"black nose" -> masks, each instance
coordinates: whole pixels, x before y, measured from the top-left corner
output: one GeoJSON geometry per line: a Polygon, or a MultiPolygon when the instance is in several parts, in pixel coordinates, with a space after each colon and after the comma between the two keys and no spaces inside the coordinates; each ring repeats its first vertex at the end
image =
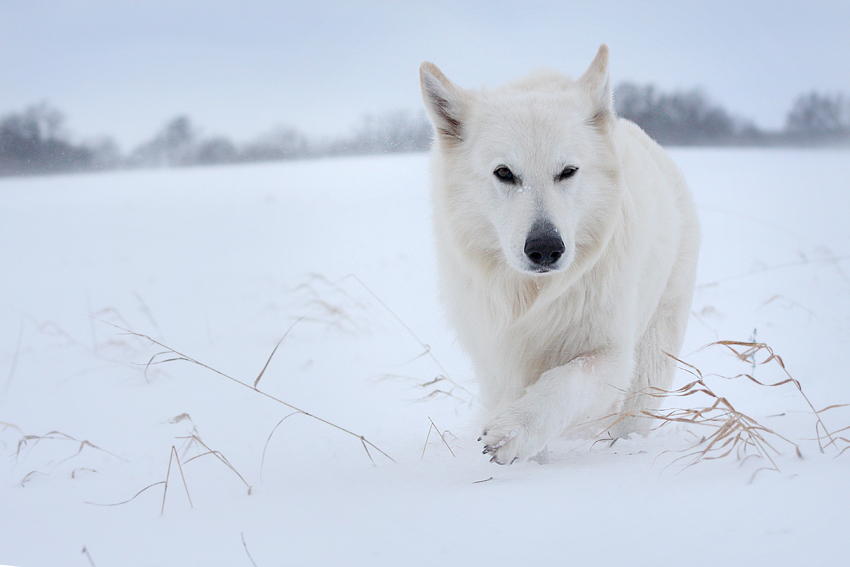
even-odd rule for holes
{"type": "Polygon", "coordinates": [[[547,267],[556,263],[561,257],[565,250],[565,246],[556,228],[549,221],[538,221],[532,227],[528,234],[524,249],[524,253],[534,265],[542,267],[547,267]]]}

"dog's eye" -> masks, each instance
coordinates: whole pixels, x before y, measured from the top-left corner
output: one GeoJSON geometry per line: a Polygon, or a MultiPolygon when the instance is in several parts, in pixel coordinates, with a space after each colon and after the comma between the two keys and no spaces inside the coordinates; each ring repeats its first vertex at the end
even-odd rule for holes
{"type": "Polygon", "coordinates": [[[501,166],[494,171],[495,176],[501,181],[508,183],[514,182],[515,177],[512,171],[508,168],[504,166],[501,166]]]}
{"type": "Polygon", "coordinates": [[[563,181],[573,176],[578,170],[578,168],[574,166],[566,166],[562,171],[557,177],[557,181],[563,181]]]}
{"type": "Polygon", "coordinates": [[[505,166],[500,166],[494,171],[494,175],[503,183],[515,183],[516,179],[513,173],[510,169],[505,166]]]}

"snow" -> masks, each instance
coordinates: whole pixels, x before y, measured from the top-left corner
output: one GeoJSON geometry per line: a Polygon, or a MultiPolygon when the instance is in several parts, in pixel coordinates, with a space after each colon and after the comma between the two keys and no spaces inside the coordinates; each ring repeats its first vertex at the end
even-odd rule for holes
{"type": "MultiPolygon", "coordinates": [[[[698,288],[682,359],[703,371],[707,385],[745,413],[799,445],[803,460],[791,445],[771,436],[778,473],[763,459],[677,460],[707,432],[695,426],[667,425],[649,435],[611,443],[576,438],[552,445],[549,464],[492,465],[477,441],[475,387],[469,364],[444,324],[436,298],[426,155],[409,155],[321,160],[261,165],[0,179],[0,565],[67,565],[388,565],[586,565],[845,564],[848,550],[850,451],[818,447],[814,417],[793,384],[765,388],[743,379],[719,379],[754,370],[721,347],[699,348],[716,340],[761,340],[773,347],[816,408],[850,402],[850,242],[847,150],[682,149],[671,152],[690,182],[704,227],[698,288]],[[184,360],[145,365],[164,348],[111,325],[141,333],[246,385],[184,360]],[[257,388],[354,434],[321,422],[291,409],[249,388],[268,362],[257,388]],[[173,461],[163,509],[163,485],[174,445],[193,505],[173,461]],[[192,440],[192,432],[226,459],[244,480],[212,454],[192,440]],[[362,446],[360,435],[395,461],[362,446]],[[452,379],[424,385],[445,373],[452,379]]],[[[850,411],[840,407],[821,414],[833,432],[850,425],[850,411]]],[[[770,384],[786,378],[775,361],[754,368],[755,378],[770,384]]],[[[668,402],[669,407],[695,407],[706,401],[693,396],[668,402]]],[[[677,377],[677,388],[693,378],[683,370],[677,377]]]]}

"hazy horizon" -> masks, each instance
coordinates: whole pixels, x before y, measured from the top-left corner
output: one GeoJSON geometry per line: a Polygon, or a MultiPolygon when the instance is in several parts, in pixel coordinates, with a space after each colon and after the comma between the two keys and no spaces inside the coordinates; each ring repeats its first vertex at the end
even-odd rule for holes
{"type": "Polygon", "coordinates": [[[469,2],[419,2],[388,6],[376,3],[313,2],[308,6],[290,2],[182,2],[177,6],[158,0],[114,3],[94,0],[57,5],[41,1],[0,5],[0,67],[5,71],[0,86],[0,116],[44,101],[66,114],[65,128],[76,141],[112,136],[124,152],[151,138],[167,120],[181,114],[189,115],[205,136],[224,135],[238,141],[249,140],[277,125],[294,127],[313,137],[338,136],[351,131],[364,115],[403,109],[417,111],[421,108],[417,67],[422,60],[433,60],[452,80],[465,87],[497,86],[539,67],[555,68],[574,76],[583,71],[603,41],[611,47],[611,75],[614,85],[627,81],[654,84],[666,91],[700,88],[735,116],[752,120],[763,129],[780,129],[796,96],[812,90],[828,93],[850,90],[850,2],[725,2],[612,2],[581,3],[525,2],[520,9],[502,1],[480,6],[469,2]]]}

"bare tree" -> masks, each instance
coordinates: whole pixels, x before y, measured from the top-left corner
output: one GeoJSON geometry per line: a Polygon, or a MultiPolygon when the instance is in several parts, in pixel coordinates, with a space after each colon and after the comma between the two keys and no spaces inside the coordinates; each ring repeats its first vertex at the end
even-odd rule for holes
{"type": "Polygon", "coordinates": [[[132,165],[149,166],[178,166],[191,164],[193,159],[195,131],[188,116],[181,115],[167,122],[161,131],[150,141],[141,145],[132,152],[129,160],[132,165]]]}
{"type": "Polygon", "coordinates": [[[423,111],[413,113],[403,110],[396,110],[377,115],[368,114],[363,117],[360,124],[351,137],[339,139],[325,144],[319,152],[330,155],[351,155],[421,151],[428,149],[432,135],[432,128],[423,111]]]}
{"type": "Polygon", "coordinates": [[[23,113],[13,113],[0,119],[0,174],[20,174],[67,171],[86,169],[91,165],[92,153],[87,147],[72,145],[63,129],[64,117],[60,112],[52,108],[45,103],[29,107],[23,113]]]}
{"type": "Polygon", "coordinates": [[[797,98],[787,116],[786,123],[786,128],[789,133],[805,138],[824,138],[847,137],[850,132],[850,101],[841,93],[831,96],[812,91],[797,98]]]}
{"type": "Polygon", "coordinates": [[[256,140],[245,145],[242,150],[242,160],[247,161],[259,161],[286,160],[302,158],[312,155],[311,144],[305,135],[294,128],[279,126],[269,132],[262,135],[256,140]]]}
{"type": "Polygon", "coordinates": [[[744,130],[744,125],[731,117],[725,109],[712,103],[703,91],[696,89],[668,94],[659,92],[653,85],[638,85],[631,83],[623,83],[616,88],[615,99],[618,114],[636,123],[659,143],[672,144],[727,143],[734,140],[739,131],[744,130]]]}
{"type": "Polygon", "coordinates": [[[229,139],[222,137],[214,137],[205,140],[200,143],[193,153],[192,163],[207,165],[212,164],[220,164],[233,163],[239,161],[239,154],[235,146],[229,139]]]}

